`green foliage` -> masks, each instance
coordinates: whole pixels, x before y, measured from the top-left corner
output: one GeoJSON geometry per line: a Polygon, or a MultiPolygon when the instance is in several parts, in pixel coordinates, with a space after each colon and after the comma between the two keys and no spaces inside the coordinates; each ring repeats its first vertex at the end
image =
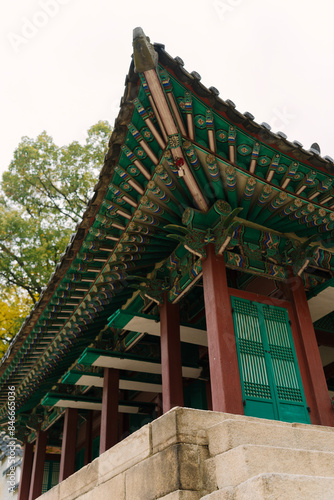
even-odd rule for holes
{"type": "Polygon", "coordinates": [[[24,137],[14,153],[14,159],[11,163],[7,172],[3,173],[2,189],[7,200],[23,208],[31,218],[45,217],[50,221],[61,221],[71,225],[69,221],[78,222],[83,211],[89,200],[100,170],[111,130],[108,122],[100,122],[88,130],[88,136],[84,145],[74,141],[67,146],[59,147],[55,145],[51,137],[44,132],[38,136],[36,140],[24,137]]]}
{"type": "Polygon", "coordinates": [[[27,216],[24,207],[15,208],[0,205],[0,284],[4,287],[17,287],[26,291],[34,304],[52,271],[68,241],[71,228],[67,221],[62,228],[60,223],[54,225],[52,220],[42,216],[38,217],[27,216]]]}
{"type": "Polygon", "coordinates": [[[5,289],[1,291],[0,296],[0,359],[6,351],[12,339],[19,330],[23,322],[24,318],[28,313],[31,306],[31,299],[25,294],[19,293],[15,286],[10,289],[5,289]]]}
{"type": "MultiPolygon", "coordinates": [[[[64,251],[75,226],[80,220],[92,193],[104,160],[111,128],[108,122],[101,121],[89,129],[86,141],[83,145],[75,141],[66,146],[58,147],[44,131],[34,140],[25,136],[14,152],[14,158],[8,169],[3,175],[0,193],[0,303],[15,297],[29,297],[31,305],[35,303],[64,251]]],[[[19,323],[14,325],[7,329],[8,335],[12,336],[19,323]]],[[[20,315],[20,308],[16,307],[15,312],[20,315]]]]}

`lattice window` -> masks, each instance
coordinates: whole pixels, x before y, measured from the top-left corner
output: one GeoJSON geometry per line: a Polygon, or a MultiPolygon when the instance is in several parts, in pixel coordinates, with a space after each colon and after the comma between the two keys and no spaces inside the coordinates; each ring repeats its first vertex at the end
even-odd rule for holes
{"type": "Polygon", "coordinates": [[[293,362],[294,360],[292,349],[288,347],[281,346],[270,344],[269,343],[271,357],[286,361],[290,361],[293,362]]]}
{"type": "Polygon", "coordinates": [[[56,461],[45,460],[44,469],[42,488],[42,494],[46,492],[59,483],[59,479],[60,463],[56,461]]]}
{"type": "Polygon", "coordinates": [[[244,384],[245,395],[248,396],[262,398],[267,399],[271,399],[271,393],[269,385],[258,384],[250,382],[245,381],[244,384]]]}
{"type": "Polygon", "coordinates": [[[279,399],[282,400],[298,402],[303,402],[302,397],[300,389],[296,388],[290,388],[277,386],[277,390],[279,399]]]}
{"type": "Polygon", "coordinates": [[[257,356],[264,357],[264,350],[263,346],[260,342],[256,342],[246,339],[241,338],[240,337],[239,342],[240,353],[244,354],[248,354],[253,356],[257,356]]]}

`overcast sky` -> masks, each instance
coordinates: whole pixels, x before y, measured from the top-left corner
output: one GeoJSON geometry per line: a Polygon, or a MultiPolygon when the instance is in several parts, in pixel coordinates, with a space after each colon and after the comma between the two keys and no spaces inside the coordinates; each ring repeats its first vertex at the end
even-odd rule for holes
{"type": "Polygon", "coordinates": [[[1,125],[0,172],[4,171],[9,165],[14,150],[23,135],[35,137],[45,129],[60,147],[73,140],[84,140],[86,130],[100,119],[108,120],[113,124],[117,113],[132,52],[132,29],[140,25],[153,42],[164,43],[168,54],[182,58],[188,71],[197,71],[202,77],[203,85],[219,88],[221,98],[233,100],[240,112],[250,111],[258,122],[268,122],[274,131],[284,131],[290,140],[298,140],[308,149],[314,141],[319,143],[322,155],[334,156],[333,132],[334,46],[334,0],[183,0],[163,2],[154,1],[70,0],[14,0],[2,3],[0,15],[2,72],[0,81],[1,125]]]}

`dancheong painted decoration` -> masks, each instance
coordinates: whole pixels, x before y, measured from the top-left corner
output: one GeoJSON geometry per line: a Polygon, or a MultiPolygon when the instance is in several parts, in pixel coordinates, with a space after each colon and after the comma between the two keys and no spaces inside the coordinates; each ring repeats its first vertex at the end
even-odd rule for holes
{"type": "MultiPolygon", "coordinates": [[[[134,54],[108,150],[94,193],[81,222],[34,309],[24,323],[0,365],[0,424],[7,423],[7,386],[16,386],[17,435],[24,443],[28,464],[30,447],[36,442],[35,461],[41,460],[39,450],[51,447],[61,465],[47,465],[61,480],[147,422],[176,405],[294,422],[333,425],[334,345],[334,165],[331,157],[321,157],[317,143],[305,150],[297,141],[290,142],[282,132],[272,132],[267,123],[257,124],[250,112],[240,113],[231,100],[222,100],[216,87],[204,88],[198,73],[185,71],[181,58],[169,56],[162,44],[152,44],[139,27],[134,30],[134,54]],[[69,431],[78,426],[77,436],[69,431]]],[[[42,480],[35,476],[27,486],[40,494],[42,480]]],[[[52,486],[51,476],[44,474],[45,490],[52,486]]]]}

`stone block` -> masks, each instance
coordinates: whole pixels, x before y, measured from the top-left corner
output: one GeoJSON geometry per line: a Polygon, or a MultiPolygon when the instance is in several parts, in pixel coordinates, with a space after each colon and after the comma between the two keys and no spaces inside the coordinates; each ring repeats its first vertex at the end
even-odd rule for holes
{"type": "Polygon", "coordinates": [[[180,489],[180,483],[178,461],[178,455],[177,444],[165,450],[150,457],[125,472],[127,478],[125,479],[127,500],[136,498],[136,500],[153,500],[166,495],[171,492],[180,489]]]}
{"type": "Polygon", "coordinates": [[[227,486],[235,486],[259,474],[276,473],[332,477],[333,475],[334,452],[324,452],[300,450],[295,449],[253,445],[242,445],[215,457],[217,485],[221,489],[227,486]]]}
{"type": "Polygon", "coordinates": [[[327,500],[333,498],[334,484],[334,434],[332,428],[272,421],[239,415],[182,408],[174,408],[163,416],[132,434],[76,473],[42,496],[42,500],[161,500],[258,500],[265,499],[276,500],[315,499],[327,500]]]}
{"type": "Polygon", "coordinates": [[[286,474],[262,474],[247,481],[236,488],[235,495],[235,500],[303,500],[333,500],[334,478],[316,477],[286,474]]]}
{"type": "Polygon", "coordinates": [[[99,484],[104,482],[147,458],[151,453],[151,424],[148,424],[132,434],[116,445],[99,456],[99,476],[98,480],[99,484]]]}
{"type": "MultiPolygon", "coordinates": [[[[39,497],[40,500],[60,500],[59,491],[59,485],[57,485],[39,497]]],[[[0,497],[1,499],[1,495],[0,497]]]]}
{"type": "Polygon", "coordinates": [[[202,481],[200,463],[200,451],[202,447],[197,445],[186,444],[182,443],[183,444],[176,445],[178,453],[177,454],[178,457],[179,471],[180,489],[187,490],[193,490],[197,491],[201,490],[202,486],[202,481]]]}
{"type": "Polygon", "coordinates": [[[216,470],[214,460],[209,457],[209,451],[207,446],[199,446],[199,464],[201,487],[200,489],[202,496],[208,493],[217,489],[216,474],[216,470]]]}
{"type": "Polygon", "coordinates": [[[312,425],[307,428],[301,428],[293,426],[294,432],[294,439],[293,444],[289,445],[295,448],[314,450],[321,451],[329,451],[334,452],[334,435],[333,428],[323,426],[323,427],[317,425],[314,429],[312,425]]]}
{"type": "Polygon", "coordinates": [[[326,432],[326,427],[322,428],[325,430],[314,429],[310,426],[300,427],[296,427],[291,424],[277,426],[278,425],[261,421],[253,421],[228,419],[208,429],[208,435],[209,451],[212,456],[222,453],[243,444],[252,444],[285,447],[323,451],[334,451],[334,433],[330,432],[326,432]]]}
{"type": "Polygon", "coordinates": [[[201,500],[297,500],[333,500],[334,478],[316,477],[286,474],[261,474],[246,481],[235,488],[227,487],[202,497],[201,500]]]}
{"type": "Polygon", "coordinates": [[[59,485],[59,500],[73,500],[79,497],[85,493],[90,491],[97,485],[98,481],[98,473],[99,459],[97,458],[92,462],[87,465],[63,481],[59,485]]]}
{"type": "Polygon", "coordinates": [[[205,494],[205,489],[209,492],[214,491],[218,488],[217,483],[216,470],[216,466],[215,457],[210,458],[206,459],[203,465],[204,474],[203,490],[203,494],[205,494]]]}
{"type": "MultiPolygon", "coordinates": [[[[316,430],[330,432],[334,433],[334,426],[328,427],[330,426],[316,425],[312,424],[311,427],[311,429],[316,430]]],[[[310,425],[309,424],[295,423],[290,424],[294,427],[299,428],[310,429],[310,425]]],[[[333,417],[333,426],[334,424],[334,415],[333,417]]]]}
{"type": "Polygon", "coordinates": [[[125,474],[119,474],[119,475],[97,486],[93,489],[86,493],[80,496],[77,500],[125,500],[125,474]]]}
{"type": "Polygon", "coordinates": [[[160,500],[199,500],[202,498],[199,492],[180,490],[178,490],[171,493],[166,496],[160,498],[160,500]]]}
{"type": "Polygon", "coordinates": [[[163,497],[178,490],[184,490],[199,491],[201,488],[201,483],[199,459],[199,447],[196,445],[182,444],[176,444],[148,458],[130,469],[126,473],[126,498],[140,500],[152,500],[163,497]]]}
{"type": "Polygon", "coordinates": [[[156,453],[165,449],[174,444],[178,443],[177,415],[179,408],[174,408],[160,417],[156,419],[151,423],[152,441],[152,452],[156,453]]]}
{"type": "MultiPolygon", "coordinates": [[[[235,489],[232,487],[226,487],[226,488],[219,490],[213,492],[209,494],[202,497],[201,496],[201,500],[235,500],[235,489]]],[[[249,499],[245,499],[243,500],[247,500],[249,499]]],[[[286,500],[288,499],[283,499],[286,500]]]]}
{"type": "Polygon", "coordinates": [[[231,418],[231,414],[178,407],[176,407],[171,410],[151,423],[152,429],[152,447],[153,453],[163,450],[173,444],[181,443],[182,442],[192,444],[207,445],[207,439],[206,430],[210,427],[217,424],[227,418],[231,418]]]}

